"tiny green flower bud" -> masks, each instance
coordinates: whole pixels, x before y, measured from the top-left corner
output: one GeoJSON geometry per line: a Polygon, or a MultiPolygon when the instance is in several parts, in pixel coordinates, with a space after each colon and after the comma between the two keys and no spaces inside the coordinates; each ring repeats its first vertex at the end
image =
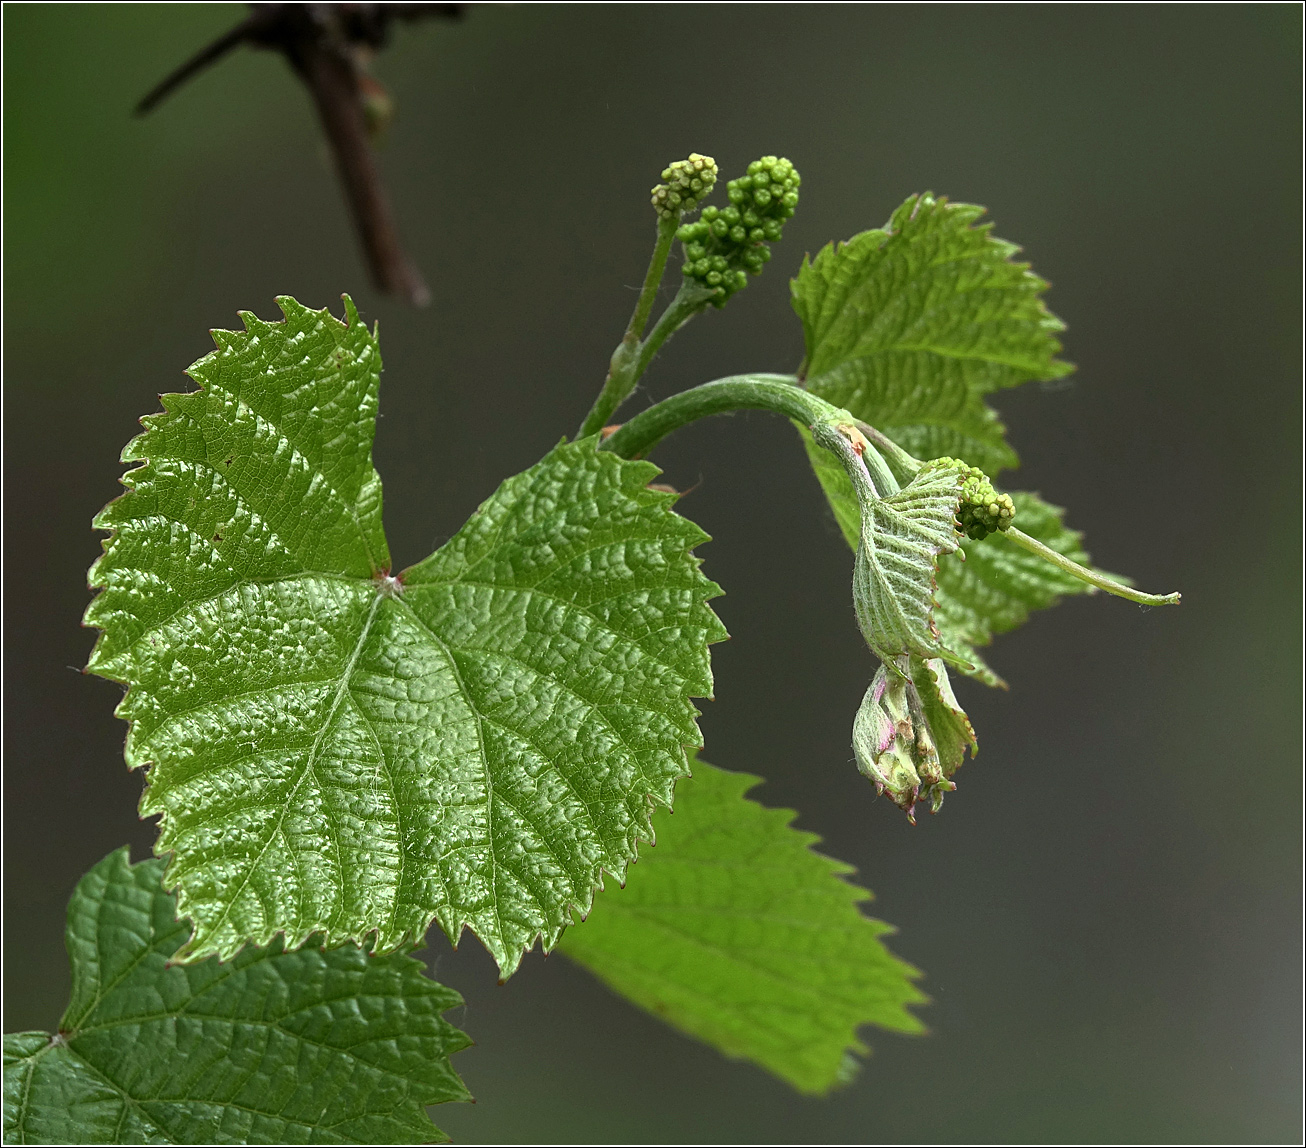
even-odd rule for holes
{"type": "Polygon", "coordinates": [[[662,178],[665,182],[652,188],[651,201],[659,219],[678,219],[684,212],[691,211],[713,190],[717,177],[717,165],[711,157],[692,152],[688,159],[674,162],[662,171],[662,178]]]}
{"type": "Polygon", "coordinates": [[[798,175],[789,161],[772,156],[765,156],[749,164],[747,174],[726,184],[729,206],[722,209],[705,208],[697,231],[682,228],[678,234],[686,246],[686,274],[714,290],[713,304],[720,306],[752,276],[759,274],[771,255],[768,244],[782,239],[784,221],[793,215],[797,200],[798,175]]]}
{"type": "Polygon", "coordinates": [[[958,532],[977,541],[993,533],[1006,530],[1011,526],[1015,513],[1014,503],[1009,495],[998,493],[986,475],[979,468],[969,466],[963,461],[948,457],[931,460],[928,466],[944,466],[958,469],[965,477],[961,490],[961,498],[957,514],[958,532]]]}

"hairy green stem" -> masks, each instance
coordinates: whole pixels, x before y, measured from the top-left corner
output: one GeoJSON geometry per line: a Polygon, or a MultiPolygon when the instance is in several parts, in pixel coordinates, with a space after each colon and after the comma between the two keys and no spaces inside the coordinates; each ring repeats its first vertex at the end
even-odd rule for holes
{"type": "Polygon", "coordinates": [[[871,441],[885,457],[891,466],[896,465],[899,471],[906,475],[909,479],[921,470],[924,465],[921,461],[916,459],[876,428],[858,419],[855,424],[865,437],[871,441]]]}
{"type": "Polygon", "coordinates": [[[1079,579],[1116,596],[1145,605],[1160,605],[1179,604],[1182,596],[1178,592],[1162,595],[1147,594],[1123,585],[1066,557],[1011,525],[1007,530],[997,532],[1002,536],[1017,544],[1079,579]]]}
{"type": "Polygon", "coordinates": [[[583,423],[577,437],[598,433],[633,390],[640,374],[640,342],[657,295],[674,241],[679,222],[675,217],[658,220],[656,242],[637,302],[621,342],[613,354],[603,388],[583,423]]]}
{"type": "MultiPolygon", "coordinates": [[[[668,434],[701,418],[746,409],[771,410],[813,429],[817,442],[838,456],[855,485],[869,480],[871,497],[888,497],[900,488],[881,450],[904,472],[914,476],[924,465],[875,428],[797,386],[794,375],[753,374],[730,377],[701,385],[660,402],[626,422],[601,445],[626,458],[642,457],[668,434]],[[860,443],[837,428],[844,427],[861,435],[860,443]]],[[[1070,559],[1012,526],[998,533],[1082,581],[1120,597],[1146,605],[1179,604],[1181,594],[1154,595],[1136,591],[1070,559]]]]}
{"type": "Polygon", "coordinates": [[[824,420],[810,427],[814,441],[839,459],[853,484],[860,505],[868,498],[877,499],[888,497],[899,492],[900,487],[895,477],[873,445],[862,434],[859,441],[856,425],[850,427],[844,420],[834,423],[824,420]]]}
{"type": "Polygon", "coordinates": [[[817,422],[845,420],[851,424],[851,416],[795,385],[796,379],[789,375],[749,374],[730,377],[701,385],[673,396],[634,416],[607,439],[602,446],[624,457],[640,457],[673,431],[705,417],[746,409],[765,409],[788,417],[809,426],[817,422]]]}
{"type": "Polygon", "coordinates": [[[672,431],[705,417],[747,409],[767,410],[786,416],[808,428],[828,427],[832,433],[818,437],[819,444],[835,453],[856,482],[855,470],[872,480],[872,497],[892,495],[901,488],[880,454],[864,435],[853,445],[859,423],[847,412],[797,386],[794,375],[752,374],[717,380],[675,395],[634,417],[610,436],[602,445],[625,457],[641,457],[672,431]],[[853,436],[832,429],[838,425],[854,432],[853,436]]]}

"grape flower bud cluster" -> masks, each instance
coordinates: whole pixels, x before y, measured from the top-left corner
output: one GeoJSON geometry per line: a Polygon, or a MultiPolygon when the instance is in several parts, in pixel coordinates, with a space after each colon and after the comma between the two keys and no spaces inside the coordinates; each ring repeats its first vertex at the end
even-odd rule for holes
{"type": "Polygon", "coordinates": [[[681,226],[677,234],[685,249],[684,274],[715,290],[712,303],[720,308],[731,295],[746,285],[748,274],[758,275],[771,256],[768,244],[781,239],[784,222],[795,213],[801,179],[790,161],[770,155],[750,163],[747,174],[726,184],[730,203],[726,208],[705,207],[698,221],[681,226]]]}
{"type": "Polygon", "coordinates": [[[957,517],[959,533],[978,541],[997,531],[1006,531],[1012,523],[1015,513],[1014,503],[1008,494],[997,492],[988,477],[979,468],[970,466],[963,461],[949,457],[941,457],[930,462],[928,466],[957,468],[965,475],[957,517]]]}
{"type": "Polygon", "coordinates": [[[711,157],[692,152],[687,159],[673,162],[662,172],[661,177],[665,182],[652,189],[652,204],[659,219],[679,219],[682,213],[694,210],[702,200],[710,194],[717,180],[718,170],[716,161],[711,157]]]}

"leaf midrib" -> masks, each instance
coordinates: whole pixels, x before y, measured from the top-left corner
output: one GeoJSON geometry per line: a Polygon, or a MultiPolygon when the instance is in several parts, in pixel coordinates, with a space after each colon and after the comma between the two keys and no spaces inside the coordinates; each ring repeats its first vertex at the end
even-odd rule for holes
{"type": "MultiPolygon", "coordinates": [[[[331,708],[316,737],[295,786],[283,804],[275,825],[268,834],[257,855],[247,867],[238,887],[225,902],[221,911],[206,932],[205,940],[214,936],[222,925],[228,920],[231,910],[245,890],[271,844],[280,833],[286,816],[306,778],[315,772],[315,761],[349,690],[349,686],[355,667],[370,633],[381,604],[387,595],[378,590],[342,674],[331,708]]],[[[339,854],[339,834],[332,833],[332,842],[336,852],[337,865],[341,873],[345,872],[339,854]]],[[[197,923],[196,934],[187,946],[193,949],[199,940],[197,923]]],[[[398,843],[402,867],[404,848],[401,833],[398,843]]],[[[183,909],[184,888],[179,890],[179,914],[183,909]]],[[[321,926],[329,931],[330,925],[321,926]]]]}
{"type": "MultiPolygon", "coordinates": [[[[358,511],[357,494],[351,501],[339,490],[322,469],[312,462],[297,440],[286,432],[278,421],[266,415],[251,405],[239,394],[227,388],[222,382],[222,354],[217,359],[219,367],[215,377],[201,385],[203,389],[211,388],[229,396],[238,406],[246,410],[275,430],[280,440],[290,444],[304,464],[307,471],[320,477],[331,492],[347,510],[373,571],[379,570],[367,532],[363,527],[358,511]]],[[[337,341],[335,346],[318,361],[315,369],[321,367],[343,344],[337,341]]],[[[359,485],[359,493],[369,484],[366,474],[359,485]]],[[[369,452],[368,467],[372,475],[376,474],[369,452]]],[[[244,503],[244,496],[232,486],[233,490],[244,503]]],[[[197,426],[200,421],[187,414],[197,426]]],[[[217,473],[216,468],[206,460],[206,464],[217,473]]],[[[351,328],[345,327],[344,334],[351,328]]]]}

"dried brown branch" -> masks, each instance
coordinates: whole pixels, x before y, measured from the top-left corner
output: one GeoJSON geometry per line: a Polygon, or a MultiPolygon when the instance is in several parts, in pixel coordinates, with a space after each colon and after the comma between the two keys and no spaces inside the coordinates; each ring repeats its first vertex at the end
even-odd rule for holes
{"type": "Polygon", "coordinates": [[[417,306],[429,300],[429,290],[401,246],[393,211],[380,176],[370,138],[364,97],[378,86],[365,70],[366,56],[385,45],[392,23],[429,17],[460,18],[463,4],[306,4],[268,3],[251,5],[251,15],[196,54],[159,83],[137,105],[136,114],[145,115],[186,82],[242,44],[280,51],[309,90],[329,142],[374,282],[384,292],[402,295],[417,306]]]}

